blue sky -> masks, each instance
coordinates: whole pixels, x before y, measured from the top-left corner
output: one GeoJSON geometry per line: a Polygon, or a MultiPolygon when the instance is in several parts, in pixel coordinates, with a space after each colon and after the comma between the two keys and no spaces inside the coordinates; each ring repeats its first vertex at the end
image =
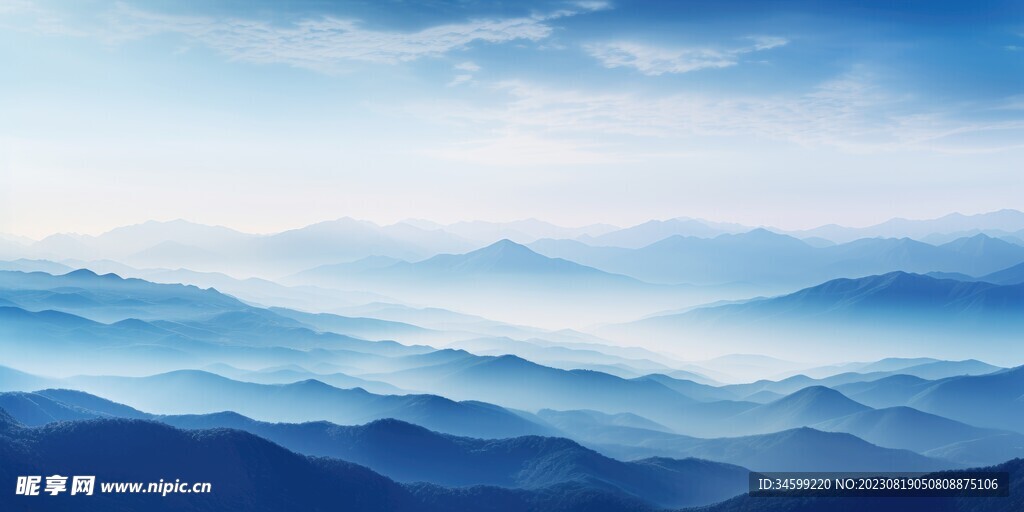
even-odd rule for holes
{"type": "Polygon", "coordinates": [[[537,217],[565,224],[604,222],[623,225],[654,218],[685,216],[796,228],[834,222],[860,226],[895,216],[920,217],[1024,207],[1024,9],[1019,2],[614,2],[170,2],[60,2],[13,0],[0,5],[0,164],[0,231],[36,237],[59,231],[92,233],[149,219],[180,218],[264,233],[346,215],[385,223],[413,217],[446,222],[468,219],[503,220],[537,217]]]}

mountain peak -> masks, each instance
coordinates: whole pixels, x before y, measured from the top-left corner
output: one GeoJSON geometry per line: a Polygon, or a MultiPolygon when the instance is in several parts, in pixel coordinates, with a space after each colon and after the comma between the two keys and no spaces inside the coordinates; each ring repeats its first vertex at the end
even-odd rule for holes
{"type": "Polygon", "coordinates": [[[426,428],[418,425],[392,418],[385,418],[372,421],[360,427],[355,427],[361,430],[376,433],[393,434],[397,433],[407,436],[415,435],[420,436],[433,434],[433,432],[426,428]]]}
{"type": "Polygon", "coordinates": [[[867,409],[867,407],[849,398],[842,393],[831,388],[818,385],[803,388],[766,405],[771,407],[788,406],[794,406],[801,409],[831,409],[838,408],[847,409],[853,412],[857,410],[867,409]]]}
{"type": "Polygon", "coordinates": [[[480,249],[463,254],[448,254],[440,255],[412,265],[422,268],[429,268],[433,273],[442,272],[477,273],[512,274],[530,273],[589,274],[602,274],[598,270],[563,259],[546,257],[520,244],[507,239],[503,239],[480,249]]]}
{"type": "Polygon", "coordinates": [[[75,277],[84,277],[89,278],[94,277],[98,277],[98,274],[97,274],[91,270],[84,268],[70,271],[64,276],[75,277]]]}
{"type": "Polygon", "coordinates": [[[523,245],[515,242],[509,239],[505,238],[474,252],[485,251],[514,251],[523,253],[538,254],[523,245]]]}
{"type": "Polygon", "coordinates": [[[92,279],[123,280],[120,276],[114,273],[98,274],[86,268],[74,270],[63,275],[63,277],[73,278],[92,279]]]}

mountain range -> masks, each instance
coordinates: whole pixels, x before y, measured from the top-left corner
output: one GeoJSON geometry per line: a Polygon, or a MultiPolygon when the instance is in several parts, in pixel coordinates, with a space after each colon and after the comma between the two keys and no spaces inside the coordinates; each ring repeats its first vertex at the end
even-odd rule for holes
{"type": "Polygon", "coordinates": [[[440,254],[418,262],[401,261],[380,266],[367,266],[357,263],[314,268],[288,277],[284,282],[293,285],[311,284],[348,289],[368,289],[405,300],[497,319],[510,323],[540,326],[581,327],[600,318],[634,318],[643,313],[682,303],[696,305],[721,292],[690,287],[649,284],[630,277],[607,272],[564,259],[547,257],[511,240],[502,240],[478,250],[460,254],[440,254]]]}
{"type": "Polygon", "coordinates": [[[325,420],[343,424],[355,424],[385,418],[394,418],[414,423],[441,432],[478,437],[507,437],[519,435],[550,433],[545,427],[500,407],[480,402],[459,402],[433,395],[376,395],[359,388],[341,389],[313,380],[284,384],[261,384],[236,381],[210,373],[192,370],[183,370],[149,377],[114,377],[80,376],[63,381],[66,386],[96,394],[136,408],[167,414],[210,413],[231,410],[262,420],[295,422],[325,420]]]}
{"type": "MultiPolygon", "coordinates": [[[[604,224],[567,228],[534,219],[509,222],[462,222],[446,225],[420,220],[409,220],[386,226],[350,218],[343,218],[272,234],[250,234],[220,226],[208,226],[179,219],[165,222],[152,221],[118,228],[99,235],[55,234],[38,241],[7,235],[0,250],[0,256],[6,259],[25,258],[96,260],[109,259],[144,267],[185,267],[201,271],[242,270],[250,274],[279,275],[289,270],[293,273],[313,266],[348,262],[369,256],[382,256],[413,261],[443,253],[464,252],[483,247],[504,238],[526,245],[542,239],[577,240],[590,246],[638,249],[672,237],[712,238],[725,234],[740,234],[758,227],[681,217],[672,219],[650,221],[622,229],[604,224]]],[[[1024,214],[1013,209],[974,215],[952,214],[932,220],[893,219],[874,226],[855,228],[830,225],[803,231],[788,231],[768,227],[774,232],[799,238],[816,247],[868,238],[906,238],[941,245],[959,238],[985,235],[1013,243],[1024,243],[1024,214]]]]}
{"type": "Polygon", "coordinates": [[[706,285],[743,284],[756,285],[754,292],[778,290],[782,287],[801,287],[840,277],[858,277],[895,271],[919,272],[952,272],[973,275],[987,274],[1024,262],[1024,247],[982,234],[958,239],[938,246],[907,238],[867,238],[832,246],[816,246],[794,237],[761,229],[746,232],[722,234],[711,238],[671,236],[637,248],[590,246],[579,241],[544,239],[529,245],[532,249],[547,256],[563,258],[610,272],[627,275],[647,282],[667,284],[684,283],[706,285]]]}
{"type": "MultiPolygon", "coordinates": [[[[396,420],[377,421],[363,426],[341,426],[325,422],[287,424],[258,422],[234,413],[174,416],[151,415],[83,393],[65,390],[44,390],[33,393],[0,393],[0,406],[11,411],[20,422],[34,425],[94,418],[121,418],[150,419],[186,429],[232,428],[252,433],[304,454],[336,457],[358,463],[399,481],[425,481],[448,486],[487,485],[522,488],[536,488],[576,481],[654,501],[664,506],[716,501],[742,492],[746,472],[737,467],[691,459],[643,458],[629,464],[610,459],[563,438],[525,437],[500,440],[480,440],[440,434],[396,420]],[[680,486],[682,480],[701,484],[680,486]]],[[[671,452],[686,457],[698,456],[718,460],[742,460],[758,470],[818,470],[834,468],[836,456],[852,469],[884,469],[923,470],[952,466],[949,462],[930,459],[905,451],[880,448],[846,434],[833,434],[805,428],[758,436],[706,440],[645,429],[656,425],[639,418],[547,411],[541,417],[574,431],[580,422],[599,422],[633,431],[618,438],[633,445],[612,445],[588,438],[599,450],[633,455],[671,452]]]]}
{"type": "Polygon", "coordinates": [[[840,358],[854,353],[893,356],[891,341],[898,337],[901,350],[951,358],[978,357],[1020,361],[1024,356],[1011,341],[1024,323],[1024,285],[1000,285],[984,282],[967,282],[898,272],[855,279],[838,279],[782,296],[753,300],[742,303],[693,309],[685,312],[652,317],[629,323],[604,327],[597,332],[610,339],[646,339],[663,340],[662,347],[682,339],[728,339],[735,349],[753,351],[769,342],[779,354],[795,354],[827,339],[832,356],[840,358]],[[957,342],[965,336],[973,336],[978,340],[968,346],[957,342]]]}
{"type": "Polygon", "coordinates": [[[981,427],[1009,430],[1024,434],[1024,405],[1019,398],[1024,395],[1024,367],[1017,367],[985,375],[952,377],[931,381],[915,377],[898,375],[870,382],[854,383],[837,386],[837,389],[853,399],[873,407],[884,407],[907,406],[981,427]]]}

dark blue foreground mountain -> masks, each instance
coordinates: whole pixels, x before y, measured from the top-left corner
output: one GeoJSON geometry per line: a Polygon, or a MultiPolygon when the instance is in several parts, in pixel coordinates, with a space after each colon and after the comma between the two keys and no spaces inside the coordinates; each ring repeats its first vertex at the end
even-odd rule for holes
{"type": "Polygon", "coordinates": [[[721,501],[745,491],[747,470],[737,466],[695,459],[651,458],[629,462],[611,459],[565,438],[529,436],[506,439],[485,440],[439,434],[418,426],[395,420],[382,420],[360,426],[341,426],[323,422],[299,424],[272,424],[257,422],[229,413],[212,415],[159,417],[158,420],[182,428],[233,427],[251,432],[303,453],[336,457],[366,465],[376,471],[402,482],[424,481],[449,486],[491,485],[516,488],[539,489],[562,484],[575,484],[640,499],[658,506],[674,508],[721,501]]]}
{"type": "Polygon", "coordinates": [[[0,409],[0,480],[13,484],[19,475],[95,475],[97,488],[93,496],[71,496],[68,492],[55,496],[18,496],[11,492],[0,493],[0,510],[63,511],[188,511],[307,512],[329,511],[432,512],[474,510],[501,512],[532,510],[559,511],[643,511],[651,509],[640,501],[581,485],[568,484],[534,491],[481,487],[454,490],[430,485],[403,486],[364,467],[339,460],[301,456],[251,434],[233,430],[182,431],[163,424],[138,420],[95,420],[59,423],[37,428],[25,428],[0,409]],[[211,483],[210,494],[114,494],[101,492],[101,482],[157,482],[161,479],[211,483]]]}
{"type": "Polygon", "coordinates": [[[150,415],[82,392],[63,390],[44,390],[34,393],[0,393],[0,407],[11,407],[12,416],[24,424],[41,425],[52,421],[118,417],[150,419],[188,430],[227,428],[249,432],[305,455],[334,457],[364,465],[390,478],[403,482],[426,482],[447,486],[489,485],[537,490],[562,485],[580,485],[665,507],[677,507],[718,502],[744,492],[748,472],[741,467],[695,459],[678,460],[657,457],[627,463],[609,458],[567,439],[536,436],[486,440],[440,434],[415,425],[392,419],[376,421],[363,426],[342,426],[326,422],[294,424],[259,422],[231,412],[201,415],[165,416],[150,415]]]}

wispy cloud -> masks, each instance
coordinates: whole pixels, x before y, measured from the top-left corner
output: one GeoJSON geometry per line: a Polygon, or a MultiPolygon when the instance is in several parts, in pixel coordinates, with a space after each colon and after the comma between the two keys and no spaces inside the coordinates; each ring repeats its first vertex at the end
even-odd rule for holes
{"type": "MultiPolygon", "coordinates": [[[[500,44],[515,41],[538,41],[548,37],[554,31],[550,22],[556,19],[580,14],[605,7],[597,4],[578,5],[573,8],[512,18],[476,19],[463,22],[439,25],[413,32],[377,30],[367,28],[358,20],[326,16],[302,20],[286,25],[250,19],[170,15],[120,4],[100,17],[100,22],[89,26],[73,28],[66,24],[55,25],[56,13],[33,10],[35,21],[24,26],[26,30],[77,36],[91,35],[113,43],[165,33],[179,34],[187,39],[188,44],[206,46],[232,60],[264,64],[276,63],[328,72],[335,71],[340,63],[354,61],[392,64],[439,56],[478,43],[500,44]]],[[[18,12],[27,13],[29,4],[25,4],[18,12]]]]}
{"type": "Polygon", "coordinates": [[[786,45],[789,41],[780,37],[751,37],[751,43],[744,46],[726,49],[707,47],[670,48],[630,42],[611,42],[590,44],[583,47],[591,56],[597,59],[607,68],[629,67],[647,75],[655,76],[690,72],[705,69],[724,68],[736,65],[744,54],[768,50],[786,45]]]}
{"type": "Polygon", "coordinates": [[[479,65],[471,61],[465,61],[457,64],[452,68],[458,72],[452,80],[447,85],[451,87],[473,82],[474,74],[482,69],[479,65]]]}
{"type": "MultiPolygon", "coordinates": [[[[828,146],[851,152],[882,152],[908,149],[946,152],[989,151],[997,148],[974,147],[950,142],[951,137],[986,132],[1024,130],[1024,122],[969,120],[959,112],[923,110],[907,102],[906,98],[889,94],[875,85],[869,73],[854,71],[821,84],[803,94],[739,97],[718,97],[690,94],[676,94],[658,97],[621,93],[605,93],[550,88],[522,82],[505,82],[495,86],[508,100],[498,108],[461,104],[435,105],[420,111],[422,115],[472,127],[477,132],[489,128],[497,139],[509,133],[515,134],[519,145],[537,139],[554,145],[559,140],[573,141],[574,159],[583,159],[580,153],[589,152],[607,158],[610,153],[598,151],[603,142],[633,137],[676,144],[711,137],[734,137],[744,140],[782,141],[807,146],[828,146]]],[[[501,147],[496,140],[490,140],[488,145],[475,148],[473,156],[481,160],[486,147],[501,147]]],[[[452,157],[459,148],[437,154],[452,157]]]]}

